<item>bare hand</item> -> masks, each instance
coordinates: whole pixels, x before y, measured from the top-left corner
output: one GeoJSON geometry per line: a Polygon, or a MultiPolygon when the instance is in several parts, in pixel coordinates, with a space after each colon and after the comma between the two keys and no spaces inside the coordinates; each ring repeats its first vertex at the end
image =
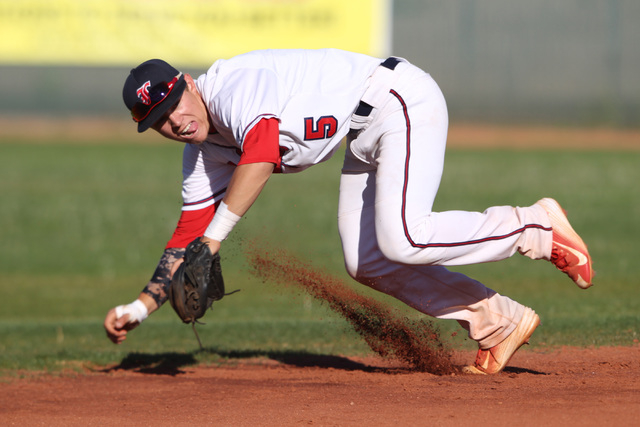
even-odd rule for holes
{"type": "Polygon", "coordinates": [[[116,318],[116,311],[114,307],[107,314],[104,323],[104,327],[108,337],[113,343],[118,344],[122,343],[126,338],[127,332],[133,329],[139,325],[139,322],[128,323],[129,315],[126,314],[119,318],[116,318]]]}

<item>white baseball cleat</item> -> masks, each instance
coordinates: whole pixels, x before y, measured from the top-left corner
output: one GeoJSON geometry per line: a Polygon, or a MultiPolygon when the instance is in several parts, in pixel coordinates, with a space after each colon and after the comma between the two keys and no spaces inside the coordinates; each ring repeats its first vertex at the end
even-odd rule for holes
{"type": "Polygon", "coordinates": [[[535,203],[545,209],[551,221],[553,236],[551,261],[557,268],[565,273],[582,289],[586,289],[592,285],[592,281],[594,274],[592,267],[592,261],[586,245],[580,237],[571,226],[564,211],[556,200],[549,198],[545,198],[535,203]]]}
{"type": "Polygon", "coordinates": [[[485,350],[479,348],[474,365],[466,366],[463,368],[463,372],[472,374],[487,375],[499,373],[503,370],[514,354],[521,346],[528,343],[529,339],[537,327],[540,323],[539,316],[532,309],[525,307],[523,317],[514,330],[504,341],[493,347],[485,350]]]}

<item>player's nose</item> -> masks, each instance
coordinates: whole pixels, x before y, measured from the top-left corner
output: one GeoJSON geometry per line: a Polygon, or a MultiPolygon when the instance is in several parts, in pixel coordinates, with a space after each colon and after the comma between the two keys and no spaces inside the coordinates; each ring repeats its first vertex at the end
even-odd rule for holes
{"type": "Polygon", "coordinates": [[[170,125],[173,130],[177,132],[179,130],[181,122],[180,115],[178,114],[174,111],[167,117],[167,121],[170,125]]]}

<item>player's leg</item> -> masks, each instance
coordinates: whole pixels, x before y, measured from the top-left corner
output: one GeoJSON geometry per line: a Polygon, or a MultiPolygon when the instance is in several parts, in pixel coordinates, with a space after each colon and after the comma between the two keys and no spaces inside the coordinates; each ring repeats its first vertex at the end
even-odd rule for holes
{"type": "Polygon", "coordinates": [[[516,328],[526,308],[518,303],[489,289],[479,282],[459,273],[452,272],[441,266],[408,265],[390,261],[380,250],[375,230],[376,217],[375,202],[376,184],[375,171],[368,165],[355,159],[348,149],[340,185],[339,228],[347,270],[357,281],[398,299],[421,312],[438,318],[457,320],[469,333],[469,337],[479,342],[481,348],[490,348],[501,342],[516,328]]]}
{"type": "Polygon", "coordinates": [[[518,252],[535,259],[551,257],[551,222],[544,209],[537,205],[522,208],[508,206],[492,207],[483,212],[449,211],[432,213],[432,207],[438,188],[443,167],[448,124],[446,103],[437,85],[430,76],[411,66],[401,64],[397,66],[403,74],[385,106],[379,111],[371,126],[362,133],[355,142],[356,146],[366,144],[367,139],[376,140],[375,149],[371,151],[376,168],[376,230],[382,252],[390,259],[401,263],[431,265],[459,265],[502,260],[518,252]]]}

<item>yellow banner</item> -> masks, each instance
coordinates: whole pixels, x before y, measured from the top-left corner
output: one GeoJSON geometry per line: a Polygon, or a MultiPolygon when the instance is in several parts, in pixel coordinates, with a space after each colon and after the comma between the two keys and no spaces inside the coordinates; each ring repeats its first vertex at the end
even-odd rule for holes
{"type": "Polygon", "coordinates": [[[133,65],[153,57],[162,58],[180,66],[208,67],[215,59],[230,57],[250,50],[272,48],[318,48],[333,47],[382,57],[388,55],[390,43],[391,0],[105,0],[0,0],[0,64],[121,65],[133,65]]]}

